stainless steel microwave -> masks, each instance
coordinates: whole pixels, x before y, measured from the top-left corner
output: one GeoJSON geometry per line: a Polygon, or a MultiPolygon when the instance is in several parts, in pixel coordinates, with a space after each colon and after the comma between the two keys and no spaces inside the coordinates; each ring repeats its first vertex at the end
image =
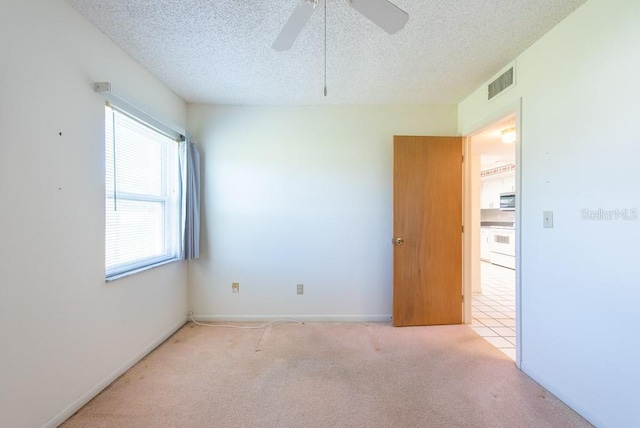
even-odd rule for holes
{"type": "Polygon", "coordinates": [[[506,193],[501,193],[500,196],[500,209],[506,211],[511,210],[515,210],[516,199],[516,195],[515,192],[510,192],[506,193]]]}

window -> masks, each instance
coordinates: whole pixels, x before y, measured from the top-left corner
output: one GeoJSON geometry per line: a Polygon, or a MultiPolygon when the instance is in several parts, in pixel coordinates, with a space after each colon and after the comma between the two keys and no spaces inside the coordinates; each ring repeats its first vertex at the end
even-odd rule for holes
{"type": "Polygon", "coordinates": [[[105,113],[106,221],[106,279],[113,279],[124,274],[180,258],[180,210],[181,206],[179,152],[179,146],[176,141],[122,111],[108,105],[105,113]]]}

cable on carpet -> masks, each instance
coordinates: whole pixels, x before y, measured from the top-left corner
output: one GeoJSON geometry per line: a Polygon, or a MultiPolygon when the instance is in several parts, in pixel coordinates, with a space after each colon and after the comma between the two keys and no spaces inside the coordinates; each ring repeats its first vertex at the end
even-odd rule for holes
{"type": "Polygon", "coordinates": [[[269,322],[256,326],[239,326],[235,325],[213,324],[209,324],[201,323],[195,320],[193,316],[193,311],[189,312],[189,317],[192,322],[197,325],[207,327],[233,328],[240,329],[260,329],[278,323],[291,323],[304,325],[305,323],[301,321],[293,319],[281,319],[273,320],[269,322]]]}

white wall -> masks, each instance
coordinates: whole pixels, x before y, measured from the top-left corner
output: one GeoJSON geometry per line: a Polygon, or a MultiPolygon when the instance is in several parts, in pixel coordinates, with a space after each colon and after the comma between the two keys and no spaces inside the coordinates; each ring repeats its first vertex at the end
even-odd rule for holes
{"type": "Polygon", "coordinates": [[[637,410],[640,380],[639,305],[640,299],[638,247],[640,240],[640,220],[582,221],[581,209],[639,209],[637,164],[640,157],[640,129],[638,125],[640,89],[640,3],[636,0],[590,0],[517,59],[517,87],[492,102],[485,102],[485,85],[459,104],[459,130],[469,132],[477,123],[522,96],[522,187],[521,191],[522,239],[522,369],[599,427],[640,426],[640,414],[637,410]],[[554,210],[554,229],[542,229],[543,210],[554,210]]]}
{"type": "Polygon", "coordinates": [[[120,94],[152,113],[182,125],[186,122],[186,105],[120,50],[92,25],[61,0],[1,0],[0,6],[0,244],[0,426],[16,428],[55,425],[147,349],[184,321],[187,307],[187,267],[185,263],[175,263],[110,283],[104,282],[104,156],[103,139],[104,99],[92,90],[93,81],[109,80],[120,94]]]}
{"type": "Polygon", "coordinates": [[[267,319],[291,316],[302,319],[329,320],[389,320],[391,315],[392,277],[392,143],[394,134],[421,135],[456,135],[456,106],[425,107],[221,107],[189,105],[189,127],[201,148],[203,160],[203,230],[201,259],[190,264],[190,307],[200,319],[267,319]],[[296,283],[305,284],[304,296],[296,295],[296,283]],[[231,293],[231,282],[240,282],[240,293],[231,293]]]}

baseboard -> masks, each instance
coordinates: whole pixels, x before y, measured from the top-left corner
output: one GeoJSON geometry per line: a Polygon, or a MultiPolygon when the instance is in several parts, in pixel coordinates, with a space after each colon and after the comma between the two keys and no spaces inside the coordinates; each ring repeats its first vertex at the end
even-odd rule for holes
{"type": "Polygon", "coordinates": [[[393,319],[391,315],[370,314],[360,315],[349,314],[331,315],[304,315],[300,314],[282,315],[212,315],[194,314],[193,319],[199,322],[267,322],[281,320],[295,320],[305,322],[389,322],[393,319]]]}
{"type": "Polygon", "coordinates": [[[532,369],[522,361],[520,369],[523,372],[533,380],[548,391],[565,404],[585,419],[596,427],[605,426],[607,425],[602,421],[589,409],[576,403],[569,397],[564,394],[559,394],[556,388],[553,387],[553,382],[549,382],[549,380],[543,376],[539,375],[536,371],[532,369]]]}
{"type": "Polygon", "coordinates": [[[76,412],[134,365],[142,359],[173,334],[187,322],[187,316],[178,323],[163,333],[155,340],[148,345],[141,351],[96,385],[80,397],[74,402],[57,415],[45,423],[41,428],[56,428],[76,412]]]}

